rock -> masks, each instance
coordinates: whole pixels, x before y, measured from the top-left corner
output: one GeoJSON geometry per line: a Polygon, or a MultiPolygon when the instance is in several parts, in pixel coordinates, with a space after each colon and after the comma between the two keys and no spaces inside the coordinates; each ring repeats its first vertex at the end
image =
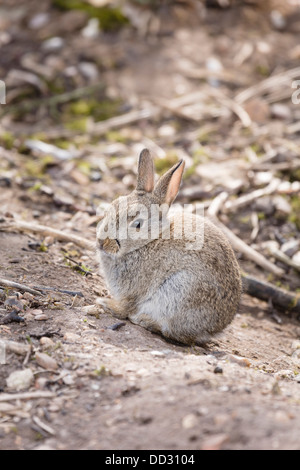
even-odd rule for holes
{"type": "Polygon", "coordinates": [[[61,49],[64,45],[64,40],[60,37],[53,37],[44,41],[42,45],[42,49],[45,51],[53,51],[61,49]]]}
{"type": "Polygon", "coordinates": [[[41,12],[43,13],[38,13],[33,16],[30,20],[28,24],[29,28],[35,30],[39,29],[43,27],[48,23],[49,19],[49,14],[47,13],[41,12]]]}
{"type": "Polygon", "coordinates": [[[272,198],[269,196],[265,196],[256,200],[253,204],[253,208],[256,212],[260,212],[265,214],[265,216],[269,216],[274,214],[275,208],[272,198]]]}
{"type": "Polygon", "coordinates": [[[276,10],[272,10],[270,14],[270,18],[272,26],[276,29],[279,30],[284,30],[287,25],[286,19],[285,18],[280,11],[276,10]]]}
{"type": "Polygon", "coordinates": [[[293,363],[299,367],[300,367],[300,349],[296,349],[292,354],[291,359],[293,363]]]}
{"type": "Polygon", "coordinates": [[[295,239],[292,239],[286,242],[281,245],[281,251],[285,254],[290,257],[294,256],[298,251],[300,247],[300,241],[295,239]]]}
{"type": "Polygon", "coordinates": [[[64,341],[71,342],[75,342],[80,340],[80,336],[78,334],[70,332],[66,332],[63,338],[64,341]]]}
{"type": "Polygon", "coordinates": [[[31,369],[28,368],[23,370],[17,371],[12,372],[6,380],[7,385],[10,390],[19,391],[29,388],[33,381],[34,380],[34,376],[31,369]]]}
{"type": "Polygon", "coordinates": [[[289,369],[284,369],[286,370],[280,370],[273,375],[277,378],[278,378],[285,379],[283,378],[294,379],[295,377],[295,375],[293,371],[289,369]]]}
{"type": "Polygon", "coordinates": [[[237,356],[235,355],[231,355],[231,354],[227,356],[228,360],[232,363],[235,363],[243,367],[249,367],[251,366],[251,362],[246,358],[237,356]]]}
{"type": "Polygon", "coordinates": [[[223,433],[224,434],[216,434],[209,437],[203,441],[201,446],[201,450],[218,450],[229,440],[229,436],[228,435],[223,433]]]}
{"type": "Polygon", "coordinates": [[[296,349],[300,349],[300,341],[298,340],[294,340],[292,343],[291,347],[293,351],[298,350],[296,349]]]}
{"type": "Polygon", "coordinates": [[[40,338],[40,343],[43,349],[52,349],[55,345],[55,343],[48,337],[44,337],[40,338]]]}
{"type": "Polygon", "coordinates": [[[44,368],[45,369],[56,370],[58,367],[58,365],[55,359],[54,359],[47,354],[45,353],[36,352],[35,357],[37,364],[44,368]]]}
{"type": "Polygon", "coordinates": [[[81,33],[83,37],[88,38],[96,38],[99,34],[99,20],[96,18],[91,18],[88,22],[88,24],[82,29],[81,33]]]}
{"type": "Polygon", "coordinates": [[[291,112],[290,108],[286,105],[280,103],[276,103],[271,106],[271,111],[272,117],[279,119],[286,120],[290,119],[291,117],[291,112]]]}
{"type": "Polygon", "coordinates": [[[34,319],[37,321],[44,321],[48,320],[48,318],[46,314],[38,314],[40,315],[36,315],[34,319]]]}
{"type": "Polygon", "coordinates": [[[154,351],[150,351],[150,354],[156,357],[164,357],[165,355],[166,354],[162,351],[152,350],[154,351]]]}
{"type": "Polygon", "coordinates": [[[298,252],[294,254],[292,258],[293,262],[299,264],[300,266],[300,251],[298,251],[298,252]]]}
{"type": "Polygon", "coordinates": [[[269,106],[264,100],[256,98],[253,98],[244,104],[243,106],[245,110],[249,115],[252,120],[258,123],[266,123],[270,116],[270,111],[269,106]]]}
{"type": "Polygon", "coordinates": [[[182,420],[182,427],[185,429],[190,429],[194,427],[198,424],[198,419],[196,415],[191,413],[191,414],[186,415],[182,420]]]}
{"type": "Polygon", "coordinates": [[[289,202],[283,197],[279,195],[277,195],[273,197],[273,203],[277,212],[281,215],[285,216],[290,214],[291,212],[291,206],[289,202]]]}

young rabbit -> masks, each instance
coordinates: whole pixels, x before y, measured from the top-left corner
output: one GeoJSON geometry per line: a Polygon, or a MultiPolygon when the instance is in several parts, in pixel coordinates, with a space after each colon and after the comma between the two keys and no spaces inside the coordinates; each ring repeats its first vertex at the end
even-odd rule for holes
{"type": "Polygon", "coordinates": [[[238,307],[241,294],[241,279],[239,267],[231,246],[221,231],[209,221],[197,215],[185,212],[171,214],[168,210],[176,197],[179,189],[185,164],[181,160],[162,176],[155,185],[153,159],[146,148],[139,156],[137,186],[133,192],[114,201],[106,213],[97,230],[97,242],[102,270],[113,299],[98,298],[98,302],[105,310],[122,319],[129,318],[133,323],[138,324],[171,340],[185,344],[205,344],[213,335],[222,331],[232,320],[238,307]],[[158,220],[153,209],[159,207],[163,214],[162,218],[158,220]],[[178,230],[178,220],[180,226],[184,225],[184,234],[178,230]]]}

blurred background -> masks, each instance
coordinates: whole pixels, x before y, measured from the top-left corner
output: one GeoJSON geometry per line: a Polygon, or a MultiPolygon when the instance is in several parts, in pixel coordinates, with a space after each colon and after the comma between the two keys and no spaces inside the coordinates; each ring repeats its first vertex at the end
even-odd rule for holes
{"type": "Polygon", "coordinates": [[[295,237],[300,225],[299,179],[300,105],[300,76],[299,57],[300,10],[298,1],[186,0],[63,0],[25,1],[3,0],[0,9],[0,79],[5,83],[6,103],[1,105],[0,148],[0,178],[2,211],[51,223],[52,215],[59,224],[59,213],[66,219],[76,212],[94,217],[99,205],[105,208],[111,199],[134,189],[137,153],[146,146],[153,151],[157,173],[161,174],[181,157],[186,160],[186,170],[179,202],[204,201],[207,207],[215,196],[225,190],[232,199],[256,189],[264,190],[260,198],[224,215],[224,221],[249,243],[295,237]],[[281,186],[275,190],[268,188],[275,178],[280,178],[281,186]]]}

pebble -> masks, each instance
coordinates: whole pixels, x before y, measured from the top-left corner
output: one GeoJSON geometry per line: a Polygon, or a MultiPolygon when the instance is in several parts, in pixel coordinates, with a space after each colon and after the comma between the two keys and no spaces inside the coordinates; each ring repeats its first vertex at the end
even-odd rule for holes
{"type": "Polygon", "coordinates": [[[268,103],[262,99],[257,98],[253,98],[244,104],[244,108],[245,110],[249,115],[251,119],[257,123],[264,123],[269,119],[270,111],[268,103]]]}
{"type": "Polygon", "coordinates": [[[283,378],[294,379],[295,377],[295,375],[293,371],[289,369],[282,369],[284,370],[280,370],[273,375],[277,378],[280,378],[285,379],[283,378]]]}
{"type": "Polygon", "coordinates": [[[31,18],[28,25],[30,29],[32,29],[36,30],[41,28],[47,24],[49,20],[49,15],[46,13],[38,13],[31,18]]]}
{"type": "Polygon", "coordinates": [[[191,413],[191,414],[186,415],[182,420],[182,427],[185,429],[190,429],[194,427],[198,424],[198,419],[196,415],[191,413]]]}
{"type": "Polygon", "coordinates": [[[227,356],[229,361],[232,363],[236,363],[241,366],[244,367],[250,367],[251,365],[251,363],[249,359],[242,357],[237,356],[235,355],[231,355],[231,354],[227,356]]]}
{"type": "Polygon", "coordinates": [[[276,103],[271,106],[271,111],[272,117],[279,119],[283,119],[283,120],[292,118],[291,117],[291,112],[290,108],[286,105],[280,103],[276,103]]]}
{"type": "Polygon", "coordinates": [[[32,383],[34,379],[34,376],[32,370],[28,368],[23,370],[17,371],[12,372],[6,380],[7,385],[10,390],[19,391],[29,388],[32,383]]]}
{"type": "Polygon", "coordinates": [[[62,38],[58,37],[52,37],[52,38],[45,40],[42,45],[42,49],[46,51],[52,51],[57,50],[62,48],[64,44],[64,40],[62,38]]]}
{"type": "Polygon", "coordinates": [[[150,351],[150,354],[156,357],[164,357],[165,355],[165,353],[161,351],[153,350],[154,351],[150,351]]]}
{"type": "Polygon", "coordinates": [[[292,354],[291,359],[294,364],[300,367],[300,349],[296,349],[292,354]]]}
{"type": "Polygon", "coordinates": [[[294,350],[300,349],[300,341],[298,340],[294,340],[292,343],[291,348],[294,350]]]}
{"type": "Polygon", "coordinates": [[[48,318],[46,314],[38,314],[40,315],[36,315],[34,319],[37,321],[44,321],[48,320],[48,318]]]}
{"type": "Polygon", "coordinates": [[[289,215],[291,212],[291,206],[289,202],[283,197],[279,195],[277,195],[273,197],[273,203],[275,207],[276,211],[277,211],[283,215],[289,215]]]}
{"type": "Polygon", "coordinates": [[[288,256],[294,256],[298,251],[300,247],[300,241],[296,239],[292,239],[286,242],[281,245],[281,251],[288,256]]]}
{"type": "Polygon", "coordinates": [[[58,367],[56,360],[49,356],[45,353],[36,352],[35,357],[37,364],[46,369],[56,370],[58,367]]]}
{"type": "Polygon", "coordinates": [[[55,345],[55,343],[48,337],[43,337],[41,338],[40,339],[40,343],[43,349],[50,349],[54,347],[55,345]]]}
{"type": "Polygon", "coordinates": [[[224,434],[216,434],[209,437],[203,441],[201,446],[201,450],[218,450],[229,440],[229,436],[228,435],[223,433],[224,434]]]}
{"type": "Polygon", "coordinates": [[[270,14],[270,19],[272,24],[275,29],[279,30],[283,30],[287,25],[286,19],[285,18],[280,11],[276,10],[272,10],[270,14]]]}
{"type": "Polygon", "coordinates": [[[300,251],[298,251],[298,252],[294,254],[292,258],[293,262],[299,264],[300,266],[300,251]]]}
{"type": "Polygon", "coordinates": [[[66,332],[63,338],[64,341],[71,342],[75,342],[80,340],[80,336],[78,334],[70,332],[66,332]]]}

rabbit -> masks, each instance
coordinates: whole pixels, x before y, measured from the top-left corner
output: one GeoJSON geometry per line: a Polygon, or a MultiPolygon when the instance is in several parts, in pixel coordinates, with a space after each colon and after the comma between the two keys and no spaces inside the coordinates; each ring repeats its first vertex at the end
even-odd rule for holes
{"type": "Polygon", "coordinates": [[[127,196],[122,196],[114,201],[97,228],[97,248],[104,277],[113,298],[98,298],[97,303],[106,311],[121,319],[126,319],[164,337],[172,342],[188,345],[199,344],[204,345],[225,328],[233,319],[238,308],[242,289],[241,274],[234,252],[224,234],[212,222],[198,215],[183,211],[184,223],[184,237],[175,237],[175,223],[179,216],[169,210],[178,193],[184,169],[184,160],[179,161],[155,182],[154,162],[149,150],[144,149],[139,156],[137,182],[136,189],[127,196]],[[195,237],[190,235],[196,225],[203,235],[201,249],[195,249],[192,244],[195,237]],[[151,207],[164,206],[164,217],[155,224],[151,212],[151,207]],[[152,223],[158,231],[157,237],[145,236],[138,239],[137,235],[145,225],[146,236],[153,229],[152,223]],[[125,222],[128,227],[135,236],[117,236],[125,222]],[[107,236],[109,226],[119,230],[107,236]]]}

